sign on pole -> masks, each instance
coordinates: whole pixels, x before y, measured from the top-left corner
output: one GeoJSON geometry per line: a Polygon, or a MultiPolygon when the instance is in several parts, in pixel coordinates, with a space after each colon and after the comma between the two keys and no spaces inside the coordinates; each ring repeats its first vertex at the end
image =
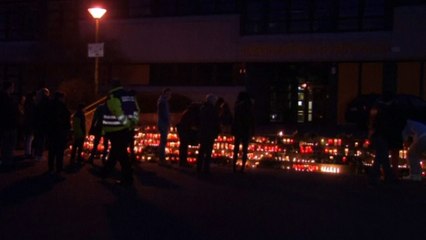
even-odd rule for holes
{"type": "Polygon", "coordinates": [[[88,57],[93,58],[99,57],[103,57],[104,55],[104,43],[92,43],[88,44],[88,57]]]}

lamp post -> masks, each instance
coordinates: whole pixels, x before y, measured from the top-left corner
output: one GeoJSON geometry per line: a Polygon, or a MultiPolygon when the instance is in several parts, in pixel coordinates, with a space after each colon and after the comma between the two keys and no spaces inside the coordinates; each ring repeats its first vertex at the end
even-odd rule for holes
{"type": "MultiPolygon", "coordinates": [[[[100,20],[107,10],[103,8],[97,7],[93,7],[95,8],[89,8],[88,10],[91,15],[95,20],[95,43],[97,44],[99,40],[99,26],[100,20]]],[[[94,81],[94,89],[95,97],[98,93],[99,83],[99,58],[98,54],[96,54],[95,58],[95,62],[94,81]]]]}

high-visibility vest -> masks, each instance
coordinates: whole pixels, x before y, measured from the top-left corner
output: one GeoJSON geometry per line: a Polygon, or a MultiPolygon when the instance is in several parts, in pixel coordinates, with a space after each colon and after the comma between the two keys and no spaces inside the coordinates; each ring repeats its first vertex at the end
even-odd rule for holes
{"type": "Polygon", "coordinates": [[[137,123],[139,119],[139,110],[135,96],[122,88],[118,88],[111,91],[110,98],[108,101],[112,100],[114,98],[120,101],[121,105],[121,110],[123,114],[119,116],[112,114],[113,110],[106,106],[103,116],[103,127],[106,128],[112,127],[115,128],[124,128],[128,127],[137,123]]]}

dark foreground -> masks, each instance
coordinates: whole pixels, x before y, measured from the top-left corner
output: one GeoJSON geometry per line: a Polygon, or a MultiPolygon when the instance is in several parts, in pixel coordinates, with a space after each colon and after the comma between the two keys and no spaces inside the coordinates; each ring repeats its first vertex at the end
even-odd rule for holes
{"type": "Polygon", "coordinates": [[[251,169],[245,174],[233,174],[230,168],[213,166],[211,176],[197,177],[193,169],[180,169],[176,167],[161,167],[154,163],[140,163],[135,168],[135,183],[133,187],[118,186],[113,179],[102,180],[95,176],[91,166],[87,164],[80,168],[68,169],[62,179],[45,173],[47,161],[21,160],[14,169],[0,169],[0,239],[121,239],[326,239],[426,239],[426,183],[401,182],[393,185],[366,186],[363,176],[325,175],[285,172],[277,170],[251,169]]]}

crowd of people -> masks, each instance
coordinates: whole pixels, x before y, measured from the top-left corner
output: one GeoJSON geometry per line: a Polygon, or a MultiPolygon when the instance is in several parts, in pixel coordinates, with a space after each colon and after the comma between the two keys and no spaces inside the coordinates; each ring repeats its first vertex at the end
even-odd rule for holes
{"type": "MultiPolygon", "coordinates": [[[[133,181],[132,163],[135,154],[127,149],[133,150],[134,134],[140,119],[140,109],[134,91],[124,89],[118,81],[113,81],[112,87],[105,102],[97,106],[93,116],[89,131],[86,131],[86,121],[83,104],[79,105],[73,115],[68,108],[65,99],[65,94],[59,91],[51,94],[48,88],[42,88],[17,99],[14,95],[15,87],[14,83],[5,81],[0,95],[0,108],[3,114],[0,120],[0,167],[14,165],[14,152],[19,142],[21,142],[25,159],[42,160],[45,149],[47,151],[48,173],[61,174],[64,168],[64,153],[68,143],[73,143],[70,155],[70,165],[81,165],[84,160],[82,156],[83,146],[87,134],[94,135],[94,147],[86,162],[93,163],[95,156],[102,156],[102,168],[99,174],[102,178],[108,177],[118,161],[121,166],[121,177],[118,184],[132,185],[133,181]],[[100,153],[97,147],[102,138],[104,143],[104,152],[100,153]]],[[[203,102],[192,102],[182,114],[176,126],[180,142],[179,151],[179,167],[191,167],[187,160],[189,145],[200,145],[196,161],[196,172],[201,175],[210,175],[210,165],[214,141],[220,133],[234,135],[234,145],[232,163],[233,172],[244,172],[247,159],[249,143],[255,132],[254,101],[247,92],[243,91],[238,94],[233,111],[224,99],[213,94],[207,94],[203,102]],[[240,169],[238,163],[241,159],[240,169]]],[[[404,145],[408,147],[407,159],[409,164],[410,174],[405,178],[415,181],[421,181],[422,177],[420,162],[426,152],[426,125],[417,119],[413,118],[400,108],[392,95],[384,94],[370,110],[369,138],[375,155],[374,163],[368,174],[369,184],[375,185],[380,182],[382,170],[384,181],[390,183],[398,181],[400,177],[398,166],[398,152],[404,145]]],[[[166,149],[171,122],[170,103],[173,91],[169,88],[165,88],[157,100],[157,125],[160,136],[160,142],[158,148],[158,163],[163,166],[168,164],[166,160],[166,149]]]]}
{"type": "MultiPolygon", "coordinates": [[[[127,149],[132,147],[135,129],[139,122],[140,111],[134,91],[124,89],[118,80],[112,83],[112,87],[105,102],[98,105],[94,112],[90,127],[87,132],[84,104],[80,104],[72,114],[66,103],[64,93],[59,91],[51,93],[48,88],[43,88],[19,98],[15,96],[15,86],[13,82],[3,82],[3,86],[0,96],[0,106],[4,114],[0,119],[1,147],[0,167],[12,166],[17,162],[14,153],[20,142],[24,153],[23,159],[33,159],[38,161],[43,159],[43,154],[47,149],[47,172],[51,174],[60,175],[64,168],[64,154],[68,144],[72,145],[69,160],[70,165],[80,166],[85,161],[93,163],[95,156],[102,156],[103,167],[99,173],[100,177],[105,178],[110,175],[117,162],[121,164],[121,176],[119,183],[125,185],[133,184],[132,169],[132,162],[134,155],[128,154],[127,149]],[[84,142],[87,134],[94,135],[94,148],[87,159],[83,159],[82,154],[84,142]],[[103,152],[98,152],[98,144],[102,138],[104,145],[103,152]]],[[[177,125],[178,133],[181,142],[179,166],[190,167],[187,161],[188,145],[199,145],[199,151],[196,167],[197,172],[201,174],[209,174],[212,150],[215,138],[221,133],[234,134],[236,141],[234,152],[234,172],[236,172],[236,162],[240,156],[243,164],[239,171],[243,172],[247,157],[248,141],[254,133],[254,123],[253,102],[247,92],[241,92],[235,104],[234,115],[225,100],[212,94],[208,94],[204,102],[194,102],[186,109],[177,125]]],[[[172,94],[171,88],[167,88],[162,91],[157,103],[157,109],[158,129],[161,137],[158,149],[158,163],[167,166],[166,155],[167,138],[171,126],[170,101],[172,94]]]]}
{"type": "MultiPolygon", "coordinates": [[[[13,168],[16,164],[18,159],[32,159],[39,161],[43,159],[44,153],[47,149],[47,173],[59,177],[64,169],[64,153],[69,144],[72,145],[69,162],[71,166],[82,165],[83,161],[82,152],[85,139],[87,135],[84,108],[84,104],[79,104],[76,111],[72,114],[66,103],[64,92],[56,91],[52,95],[48,88],[43,88],[22,97],[16,97],[14,82],[5,81],[0,96],[0,108],[4,111],[0,121],[0,168],[13,168]],[[15,156],[16,148],[22,148],[24,156],[15,156]]],[[[120,181],[131,184],[131,168],[126,149],[131,145],[134,128],[139,121],[139,110],[134,92],[125,90],[118,81],[115,81],[105,103],[98,106],[93,119],[89,133],[95,135],[95,143],[103,136],[105,144],[111,142],[111,149],[108,162],[104,154],[104,161],[103,175],[107,175],[118,160],[122,166],[123,177],[120,181]]],[[[95,147],[88,161],[92,161],[97,152],[95,147]]]]}
{"type": "Polygon", "coordinates": [[[48,171],[60,173],[63,169],[63,165],[64,151],[67,146],[67,142],[69,138],[69,134],[71,127],[71,113],[65,103],[65,94],[59,91],[52,94],[46,87],[18,98],[14,95],[15,90],[15,86],[13,82],[5,81],[0,95],[0,107],[5,113],[0,119],[1,131],[1,155],[0,166],[13,166],[15,162],[14,152],[18,145],[22,145],[24,152],[24,158],[39,160],[43,159],[43,153],[47,148],[48,154],[48,171]]]}
{"type": "Polygon", "coordinates": [[[402,178],[413,181],[422,181],[422,172],[420,164],[423,154],[426,154],[426,125],[423,123],[424,119],[420,119],[418,112],[413,112],[405,106],[401,106],[394,94],[388,93],[384,93],[376,102],[370,111],[369,137],[375,156],[374,161],[369,173],[369,185],[377,185],[383,176],[384,183],[397,183],[401,178],[401,174],[399,170],[399,152],[404,146],[408,149],[407,154],[407,160],[409,167],[409,175],[402,178]]]}
{"type": "MultiPolygon", "coordinates": [[[[188,145],[199,145],[199,149],[196,161],[196,170],[198,174],[206,175],[210,174],[210,166],[213,147],[215,140],[220,133],[229,134],[233,135],[235,140],[233,154],[233,171],[237,172],[237,163],[240,158],[242,161],[240,172],[244,172],[247,159],[249,141],[254,134],[255,124],[255,117],[253,105],[253,101],[248,93],[244,91],[239,93],[235,104],[233,114],[228,103],[222,98],[212,94],[207,94],[203,102],[192,102],[183,113],[180,120],[177,124],[177,131],[180,142],[179,151],[179,165],[182,167],[189,167],[187,160],[188,150],[188,145]]],[[[160,144],[160,152],[165,151],[165,144],[160,144]]],[[[162,98],[159,98],[158,105],[160,110],[162,98]]],[[[162,123],[159,116],[158,128],[160,128],[162,123]]],[[[158,115],[162,114],[159,110],[158,115]]]]}

